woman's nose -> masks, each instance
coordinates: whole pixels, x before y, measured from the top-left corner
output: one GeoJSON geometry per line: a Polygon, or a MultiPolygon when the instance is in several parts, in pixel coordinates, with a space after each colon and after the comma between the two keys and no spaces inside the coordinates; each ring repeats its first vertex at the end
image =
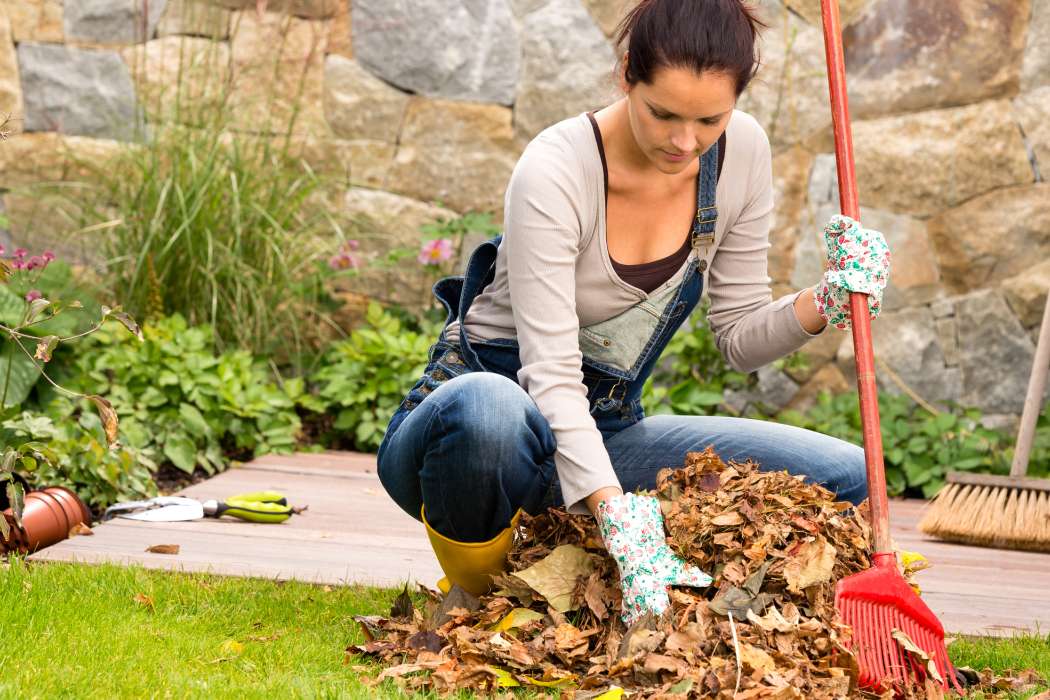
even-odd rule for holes
{"type": "Polygon", "coordinates": [[[697,146],[697,140],[696,136],[690,128],[687,127],[673,134],[672,133],[671,143],[679,152],[683,153],[694,152],[697,146]]]}

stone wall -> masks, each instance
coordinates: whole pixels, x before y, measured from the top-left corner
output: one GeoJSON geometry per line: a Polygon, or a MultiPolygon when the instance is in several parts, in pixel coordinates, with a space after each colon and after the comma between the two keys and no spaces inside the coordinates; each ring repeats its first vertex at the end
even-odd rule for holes
{"type": "MultiPolygon", "coordinates": [[[[312,165],[346,183],[336,205],[397,242],[412,244],[422,223],[472,209],[501,213],[504,185],[522,148],[544,125],[615,99],[613,31],[628,0],[64,0],[5,0],[0,6],[0,110],[20,118],[0,152],[0,188],[15,242],[61,237],[62,224],[23,189],[34,182],[81,177],[68,155],[97,158],[129,145],[137,126],[167,119],[176,93],[202,104],[218,97],[208,88],[218,76],[236,110],[235,128],[261,135],[295,116],[295,142],[312,165]]],[[[1050,168],[1050,0],[841,0],[863,220],[886,234],[894,253],[893,280],[874,336],[884,390],[911,390],[931,401],[958,400],[981,408],[1008,428],[1021,407],[1050,274],[1050,187],[1039,172],[1050,168]]],[[[838,206],[818,0],[755,0],[766,22],[760,76],[739,103],[764,123],[775,149],[774,172],[778,196],[769,271],[777,295],[815,283],[823,267],[819,227],[838,206]]],[[[845,389],[852,385],[850,336],[830,331],[806,347],[806,369],[761,371],[758,393],[733,399],[804,407],[821,388],[845,389]]]]}

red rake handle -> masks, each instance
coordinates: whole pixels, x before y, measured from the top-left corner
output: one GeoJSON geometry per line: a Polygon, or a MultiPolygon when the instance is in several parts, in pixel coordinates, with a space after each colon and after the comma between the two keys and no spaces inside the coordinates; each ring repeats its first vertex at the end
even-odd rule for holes
{"type": "MultiPolygon", "coordinates": [[[[850,293],[850,306],[863,439],[875,553],[892,555],[888,519],[888,506],[869,313],[866,294],[850,293]]],[[[838,0],[821,0],[821,4],[833,125],[841,213],[860,221],[859,199],[856,180],[849,112],[838,0]]],[[[886,557],[878,557],[875,563],[880,564],[886,557]]]]}

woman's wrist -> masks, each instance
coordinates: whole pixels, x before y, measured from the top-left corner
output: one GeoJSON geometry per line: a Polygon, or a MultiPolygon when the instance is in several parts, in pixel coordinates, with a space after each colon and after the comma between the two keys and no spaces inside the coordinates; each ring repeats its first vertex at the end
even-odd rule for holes
{"type": "Polygon", "coordinates": [[[623,494],[622,488],[614,487],[604,487],[591,494],[585,499],[585,503],[593,516],[597,516],[597,508],[599,503],[606,500],[623,494]]]}
{"type": "Polygon", "coordinates": [[[826,321],[820,314],[817,309],[815,301],[815,288],[807,288],[797,295],[793,305],[796,317],[804,330],[811,335],[819,334],[826,327],[826,321]]]}

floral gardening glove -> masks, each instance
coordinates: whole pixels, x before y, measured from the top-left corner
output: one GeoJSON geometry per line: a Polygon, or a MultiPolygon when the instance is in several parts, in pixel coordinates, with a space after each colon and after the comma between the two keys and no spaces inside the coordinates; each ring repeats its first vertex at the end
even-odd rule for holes
{"type": "Polygon", "coordinates": [[[608,551],[618,564],[623,598],[622,618],[628,626],[648,611],[659,615],[669,607],[668,585],[708,586],[712,579],[696,567],[689,565],[672,551],[666,542],[663,518],[657,498],[627,493],[605,500],[598,504],[597,515],[599,529],[608,551]]]}
{"type": "Polygon", "coordinates": [[[844,331],[851,326],[849,292],[860,292],[868,295],[868,305],[872,320],[877,317],[881,309],[882,295],[887,283],[891,256],[883,235],[878,231],[862,228],[859,223],[847,216],[834,215],[824,230],[824,236],[829,267],[815,291],[815,301],[818,312],[829,324],[844,331]]]}

